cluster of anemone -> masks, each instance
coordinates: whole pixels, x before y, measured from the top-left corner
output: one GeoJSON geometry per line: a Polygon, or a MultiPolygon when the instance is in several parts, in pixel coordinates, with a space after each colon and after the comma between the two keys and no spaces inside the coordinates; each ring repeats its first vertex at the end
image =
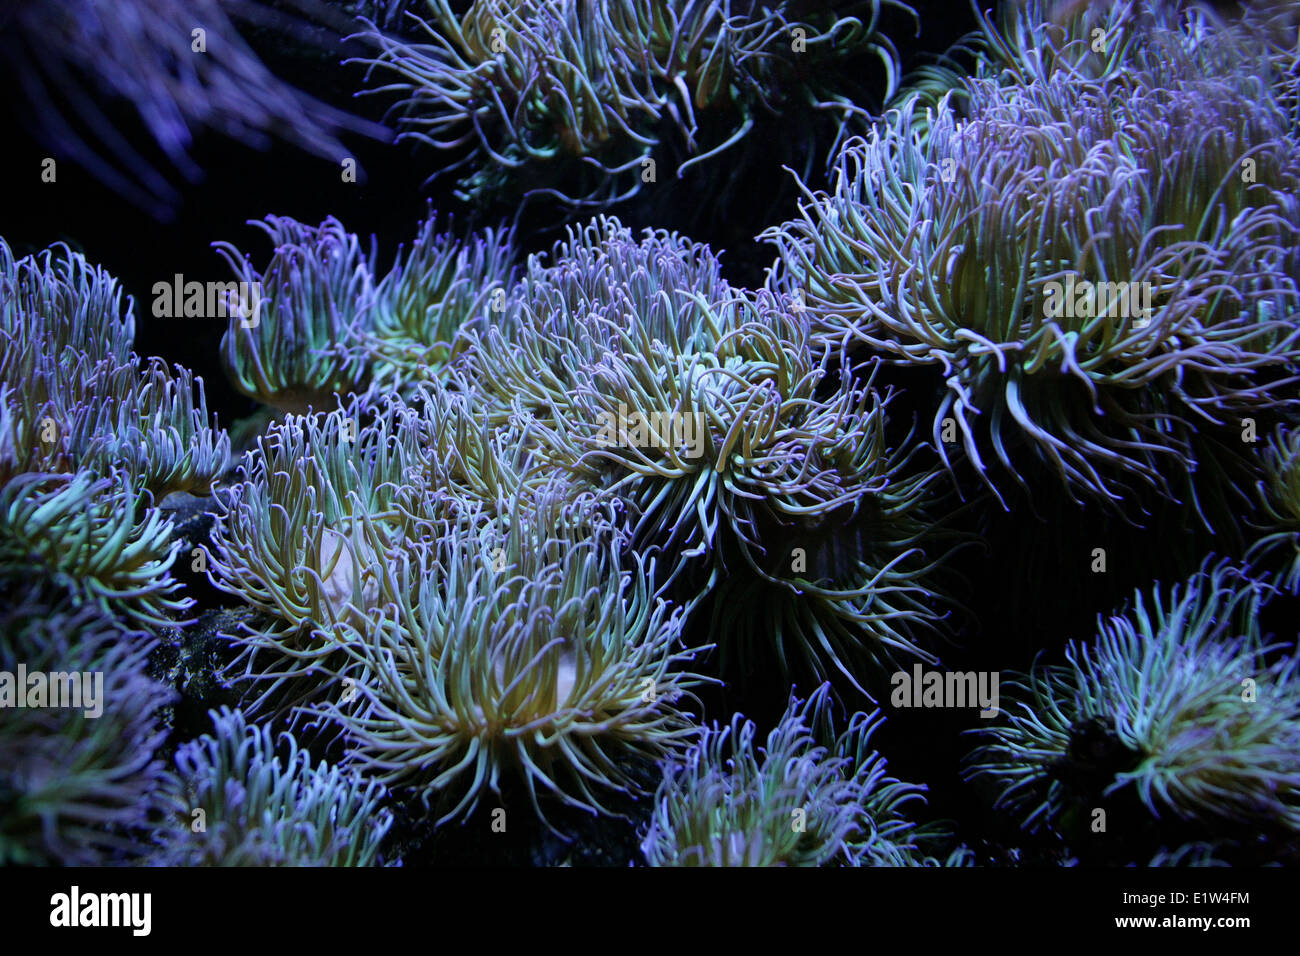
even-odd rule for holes
{"type": "Polygon", "coordinates": [[[166,823],[155,832],[157,847],[149,862],[159,866],[370,866],[379,864],[381,847],[394,819],[383,803],[387,792],[377,783],[323,762],[313,767],[311,757],[288,732],[279,735],[280,749],[268,727],[250,724],[242,713],[224,708],[211,714],[214,731],[182,746],[175,756],[177,771],[166,780],[162,802],[166,823]]]}
{"type": "Polygon", "coordinates": [[[228,462],[229,440],[209,419],[201,381],[182,369],[173,374],[159,360],[143,361],[130,351],[134,328],[131,303],[111,276],[63,246],[17,260],[0,240],[0,570],[9,576],[32,566],[69,587],[76,596],[141,624],[163,624],[191,603],[174,595],[178,587],[169,570],[182,544],[172,541],[172,525],[155,505],[173,491],[208,493],[228,462]]]}
{"type": "Polygon", "coordinates": [[[155,727],[159,711],[173,700],[171,691],[147,675],[148,656],[157,642],[150,634],[126,627],[93,604],[72,608],[64,591],[46,584],[9,580],[7,600],[0,614],[0,704],[5,712],[0,731],[0,865],[104,865],[136,852],[147,823],[147,811],[164,779],[164,766],[154,755],[162,737],[155,727]]]}
{"type": "Polygon", "coordinates": [[[364,36],[378,49],[369,71],[389,80],[372,91],[397,95],[391,111],[404,138],[463,154],[443,170],[474,169],[458,183],[461,197],[475,200],[549,197],[573,207],[601,207],[636,193],[644,182],[653,181],[652,164],[683,156],[676,173],[724,154],[745,140],[763,115],[795,122],[804,114],[832,114],[839,130],[867,114],[854,101],[864,94],[843,64],[878,57],[891,89],[897,61],[892,44],[877,30],[884,3],[874,0],[845,4],[833,12],[784,1],[773,5],[637,0],[594,5],[571,0],[477,0],[459,17],[445,0],[432,0],[410,38],[370,25],[364,36]]]}
{"type": "Polygon", "coordinates": [[[61,245],[17,260],[0,240],[0,387],[11,422],[9,471],[85,471],[101,475],[118,468],[159,501],[174,490],[206,494],[228,463],[229,443],[225,434],[212,426],[201,381],[179,366],[173,374],[159,359],[143,360],[130,351],[134,328],[130,302],[110,275],[61,245]]]}
{"type": "Polygon", "coordinates": [[[938,551],[930,477],[885,440],[887,397],[814,351],[804,319],[777,296],[734,288],[722,279],[717,258],[706,248],[665,232],[650,232],[639,243],[615,219],[599,218],[558,245],[549,263],[534,256],[496,323],[465,331],[464,371],[496,423],[512,423],[530,439],[536,461],[618,502],[631,549],[658,558],[666,580],[680,579],[688,601],[718,587],[723,651],[746,653],[752,638],[772,641],[781,657],[822,677],[835,670],[860,687],[864,673],[893,665],[897,656],[933,657],[916,642],[917,631],[933,625],[943,611],[931,574],[946,552],[938,551]]]}
{"type": "Polygon", "coordinates": [[[245,457],[240,476],[219,508],[209,572],[215,584],[259,611],[234,637],[241,650],[233,673],[253,683],[246,707],[310,720],[340,738],[349,760],[382,781],[438,805],[443,820],[472,813],[488,793],[509,793],[521,785],[544,820],[543,801],[601,812],[601,791],[634,793],[637,785],[624,767],[674,751],[690,729],[676,702],[696,680],[681,667],[691,655],[681,641],[682,612],[658,598],[652,567],[625,553],[609,507],[568,481],[544,478],[533,466],[531,454],[510,426],[492,426],[480,397],[429,383],[416,390],[414,402],[360,398],[327,415],[289,416],[272,424],[245,457]]]}
{"type": "Polygon", "coordinates": [[[229,241],[215,244],[247,294],[230,316],[222,344],[223,367],[231,384],[243,394],[283,414],[328,411],[338,406],[339,399],[369,391],[411,391],[421,381],[439,381],[453,356],[453,344],[460,326],[489,315],[500,289],[511,281],[514,268],[510,232],[491,230],[466,242],[438,231],[435,215],[422,222],[410,250],[400,250],[391,271],[382,276],[375,275],[375,254],[364,252],[360,240],[332,216],[316,227],[276,215],[254,223],[274,243],[273,255],[262,269],[229,241]]]}
{"type": "MultiPolygon", "coordinates": [[[[867,747],[871,734],[882,723],[879,714],[855,713],[843,735],[825,742],[829,725],[829,685],[824,685],[804,702],[793,698],[783,718],[767,737],[766,747],[755,747],[756,725],[737,714],[730,726],[708,729],[680,760],[667,763],[655,800],[654,813],[641,847],[650,866],[710,866],[935,865],[939,861],[925,852],[939,836],[938,830],[918,826],[903,814],[906,804],[924,801],[924,788],[889,777],[884,759],[867,747]]],[[[964,863],[966,854],[955,853],[948,862],[964,863]]]]}
{"type": "Polygon", "coordinates": [[[1053,475],[1072,496],[1117,506],[1135,488],[1177,498],[1198,466],[1216,465],[1202,443],[1286,404],[1299,361],[1296,187],[1300,182],[1300,151],[1274,85],[1221,54],[1209,25],[1200,32],[1156,25],[1123,33],[1122,63],[1095,73],[1053,62],[1070,56],[1043,34],[1041,55],[1024,53],[1026,76],[1010,70],[964,81],[967,117],[945,98],[923,124],[914,110],[891,112],[869,135],[846,144],[828,192],[806,192],[799,218],[768,232],[781,257],[770,282],[805,303],[819,347],[840,354],[932,369],[941,395],[933,414],[933,436],[947,463],[956,447],[999,496],[1037,470],[1053,475]]]}
{"type": "Polygon", "coordinates": [[[115,100],[131,104],[160,153],[188,179],[197,179],[201,170],[190,156],[195,134],[211,129],[264,149],[272,134],[320,156],[337,160],[349,154],[336,135],[345,130],[383,137],[385,131],[310,98],[276,78],[241,37],[230,16],[230,4],[214,0],[16,0],[0,21],[0,48],[12,82],[21,88],[33,122],[57,159],[68,158],[86,168],[111,189],[160,217],[170,213],[180,197],[166,176],[117,129],[108,111],[115,100]]]}
{"type": "MultiPolygon", "coordinates": [[[[738,713],[728,726],[693,724],[705,631],[729,658],[769,643],[785,677],[798,670],[872,694],[906,658],[938,663],[927,639],[952,603],[939,583],[954,546],[942,473],[896,420],[891,364],[935,369],[932,393],[917,389],[939,456],[954,473],[963,459],[995,492],[1056,482],[1075,497],[1116,505],[1135,488],[1174,497],[1237,472],[1229,457],[1258,470],[1268,526],[1246,566],[1287,559],[1276,581],[1217,564],[1102,621],[1096,638],[1009,682],[1007,716],[985,729],[969,769],[1032,833],[1050,828],[1082,856],[1080,817],[1109,807],[1150,865],[1192,865],[1267,855],[1260,833],[1293,844],[1300,827],[1300,655],[1261,636],[1263,600],[1300,580],[1300,441],[1283,425],[1258,460],[1227,446],[1241,423],[1281,418],[1300,368],[1295,60],[1265,3],[1232,24],[1147,4],[1072,5],[1061,19],[1028,1],[970,43],[971,76],[946,66],[925,71],[874,129],[843,144],[828,191],[806,189],[798,219],[768,232],[780,256],[762,290],[733,287],[708,246],[599,217],[517,268],[510,230],[458,237],[429,215],[389,269],[334,217],[314,226],[274,215],[257,224],[274,246],[263,267],[230,243],[216,244],[240,283],[220,357],[234,387],[275,412],[214,505],[208,577],[246,607],[229,639],[242,710],[213,712],[214,732],[181,745],[155,814],[155,863],[194,865],[371,865],[381,862],[390,794],[422,801],[437,825],[508,807],[550,826],[585,813],[616,816],[651,795],[641,849],[650,865],[967,865],[942,828],[913,821],[926,788],[896,780],[871,744],[880,713],[856,713],[835,733],[829,683],[790,706],[766,739],[738,713]],[[301,724],[338,759],[314,767],[301,724]]],[[[210,494],[228,465],[229,439],[210,425],[201,380],[132,354],[132,309],[111,277],[62,247],[19,260],[0,242],[0,582],[39,570],[31,592],[0,615],[0,666],[104,671],[111,691],[103,731],[70,711],[30,710],[0,730],[0,862],[79,862],[126,856],[160,778],[156,713],[170,696],[143,671],[154,640],[134,627],[169,625],[190,608],[168,571],[183,546],[156,504],[174,491],[210,494]]],[[[893,50],[877,33],[880,1],[798,16],[802,3],[473,1],[463,16],[432,0],[422,20],[405,1],[353,4],[388,16],[369,31],[407,136],[463,153],[462,199],[547,195],[575,206],[601,206],[638,189],[650,160],[680,158],[679,174],[737,147],[759,120],[811,106],[839,117],[837,145],[863,111],[830,81],[832,60],[879,55],[892,82],[893,50]]]]}
{"type": "Polygon", "coordinates": [[[258,613],[230,636],[241,651],[227,673],[251,693],[246,706],[257,712],[295,712],[322,692],[322,674],[342,664],[340,646],[378,613],[383,603],[381,562],[437,533],[435,523],[469,513],[507,514],[519,501],[531,501],[543,481],[528,446],[515,428],[492,425],[486,404],[474,391],[453,391],[431,381],[413,389],[411,400],[360,396],[329,413],[285,416],[272,422],[243,457],[235,477],[216,504],[209,575],[214,585],[258,613]]]}
{"type": "MultiPolygon", "coordinates": [[[[1039,666],[1006,682],[1012,702],[1003,708],[1007,716],[997,726],[977,732],[985,741],[972,756],[968,773],[989,782],[998,794],[996,806],[1016,812],[1028,830],[1050,827],[1071,837],[1068,820],[1111,806],[1134,804],[1148,814],[1151,822],[1184,827],[1183,834],[1214,833],[1221,838],[1270,832],[1286,843],[1300,827],[1300,680],[1295,645],[1269,645],[1261,635],[1258,613],[1270,591],[1227,563],[1208,563],[1195,577],[1166,591],[1154,588],[1149,603],[1138,591],[1131,607],[1101,622],[1094,640],[1069,644],[1063,666],[1039,666]]],[[[1129,820],[1131,834],[1143,829],[1129,820]]]]}
{"type": "Polygon", "coordinates": [[[200,379],[132,354],[133,304],[110,275],[61,245],[18,259],[0,239],[0,588],[9,600],[0,616],[0,670],[8,681],[0,739],[0,860],[15,864],[100,864],[123,861],[137,853],[151,798],[162,780],[162,763],[155,758],[161,712],[174,695],[148,673],[157,639],[143,628],[175,625],[193,606],[170,571],[183,546],[158,504],[173,491],[208,492],[227,464],[228,440],[209,420],[200,379]],[[31,697],[33,687],[51,693],[82,693],[84,707],[31,697]],[[17,684],[27,704],[9,699],[17,684]]]}
{"type": "Polygon", "coordinates": [[[679,703],[697,681],[684,667],[694,654],[681,643],[682,613],[654,594],[651,572],[638,561],[624,563],[607,510],[558,484],[515,499],[504,514],[464,506],[449,517],[420,519],[425,532],[389,556],[380,576],[378,609],[362,622],[353,623],[340,646],[348,661],[354,695],[342,693],[314,710],[341,728],[351,759],[386,785],[403,787],[439,809],[441,821],[471,814],[490,795],[505,803],[522,789],[532,810],[549,825],[545,803],[610,814],[609,796],[640,792],[632,767],[676,752],[693,730],[679,703]]]}

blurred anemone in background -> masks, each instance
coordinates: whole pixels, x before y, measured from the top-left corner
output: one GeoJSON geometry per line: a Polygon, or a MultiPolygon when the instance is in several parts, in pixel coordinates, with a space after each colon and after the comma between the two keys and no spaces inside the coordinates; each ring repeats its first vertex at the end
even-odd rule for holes
{"type": "Polygon", "coordinates": [[[364,36],[379,51],[369,62],[371,74],[392,79],[368,92],[396,94],[390,111],[403,138],[462,154],[442,171],[473,169],[458,182],[463,200],[521,202],[543,195],[570,209],[601,208],[635,194],[644,182],[655,180],[651,164],[681,157],[676,174],[726,153],[745,139],[762,115],[800,124],[810,115],[831,114],[837,133],[868,116],[857,103],[870,98],[869,86],[850,78],[864,71],[845,67],[857,57],[878,61],[884,74],[885,97],[892,94],[897,67],[894,45],[877,30],[884,7],[912,12],[901,4],[871,0],[827,7],[781,2],[771,7],[711,0],[634,0],[592,5],[569,0],[475,0],[459,18],[445,0],[432,0],[421,14],[406,13],[412,39],[369,24],[364,36]]]}
{"type": "Polygon", "coordinates": [[[211,714],[214,731],[182,746],[176,756],[177,771],[168,777],[161,801],[169,817],[155,837],[160,846],[149,862],[156,866],[286,866],[341,867],[378,865],[382,842],[393,821],[392,814],[382,806],[386,791],[379,784],[322,762],[314,768],[310,756],[288,732],[278,736],[284,747],[279,753],[269,727],[249,724],[242,713],[224,708],[211,714]]]}
{"type": "Polygon", "coordinates": [[[923,800],[924,788],[887,776],[885,760],[867,747],[870,736],[883,720],[878,714],[855,713],[844,733],[831,743],[819,741],[830,727],[829,685],[824,685],[804,703],[793,697],[783,718],[767,737],[766,746],[755,746],[756,725],[736,714],[730,726],[709,728],[681,759],[667,764],[655,800],[655,812],[641,847],[650,866],[719,866],[924,865],[938,862],[924,856],[921,847],[939,834],[917,826],[903,815],[904,805],[923,800]]]}
{"type": "Polygon", "coordinates": [[[1070,642],[1064,666],[1041,666],[1004,684],[1009,700],[999,725],[976,732],[986,741],[971,757],[968,774],[990,780],[998,791],[997,806],[1021,813],[1026,828],[1060,827],[1067,812],[1131,796],[1156,820],[1254,833],[1276,833],[1284,846],[1300,827],[1300,683],[1295,645],[1265,646],[1260,634],[1258,612],[1269,591],[1226,563],[1208,563],[1195,577],[1170,589],[1154,588],[1149,604],[1138,591],[1131,608],[1101,621],[1096,638],[1088,643],[1070,642]]]}
{"type": "Polygon", "coordinates": [[[1029,57],[1033,80],[1011,73],[965,81],[968,120],[947,99],[922,123],[914,113],[892,112],[869,136],[846,144],[829,192],[807,193],[799,218],[766,234],[780,249],[771,284],[804,300],[819,346],[846,355],[876,355],[896,364],[933,367],[944,390],[932,418],[936,446],[948,464],[957,444],[982,480],[1005,501],[1006,483],[989,460],[1020,486],[1036,465],[1055,475],[1070,495],[1123,510],[1127,492],[1143,486],[1172,499],[1184,493],[1198,464],[1217,472],[1215,453],[1200,447],[1253,412],[1270,414],[1287,404],[1300,360],[1300,331],[1297,327],[1300,153],[1273,88],[1200,35],[1153,27],[1150,34],[1124,34],[1124,63],[1097,73],[1042,66],[1051,56],[1029,57]]]}
{"type": "Polygon", "coordinates": [[[274,135],[313,154],[336,161],[350,154],[337,137],[347,131],[386,139],[386,130],[313,99],[275,77],[246,43],[232,21],[232,14],[262,20],[266,5],[248,0],[12,0],[0,14],[0,57],[22,98],[28,121],[56,158],[70,158],[115,192],[161,219],[171,218],[180,196],[159,165],[169,164],[192,182],[202,173],[191,154],[196,136],[209,129],[264,150],[274,135]],[[112,113],[115,103],[128,103],[153,142],[146,147],[132,142],[112,113]]]}
{"type": "Polygon", "coordinates": [[[9,700],[0,723],[0,865],[105,865],[139,853],[149,808],[164,780],[164,767],[154,754],[163,737],[154,727],[159,710],[174,700],[170,689],[148,677],[146,669],[150,653],[157,642],[149,633],[127,628],[92,603],[73,608],[58,588],[6,574],[3,578],[7,599],[0,607],[0,671],[11,677],[26,668],[28,684],[17,688],[20,695],[34,692],[31,676],[45,674],[54,695],[54,682],[69,674],[82,682],[79,706],[56,706],[53,695],[41,705],[16,706],[9,700]]]}

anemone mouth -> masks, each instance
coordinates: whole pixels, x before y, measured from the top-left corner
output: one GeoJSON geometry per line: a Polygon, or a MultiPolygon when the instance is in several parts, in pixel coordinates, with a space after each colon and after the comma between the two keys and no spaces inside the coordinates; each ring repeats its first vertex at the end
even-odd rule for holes
{"type": "Polygon", "coordinates": [[[355,551],[346,532],[332,528],[326,528],[321,537],[318,558],[317,571],[322,583],[322,598],[332,620],[363,620],[367,614],[378,607],[379,583],[372,570],[379,556],[366,544],[355,551]]]}
{"type": "Polygon", "coordinates": [[[1141,751],[1134,749],[1120,737],[1112,720],[1095,716],[1077,720],[1069,729],[1069,738],[1065,754],[1047,767],[1048,775],[1079,795],[1101,796],[1120,775],[1133,771],[1146,756],[1141,751]]]}
{"type": "Polygon", "coordinates": [[[569,500],[560,485],[539,499],[516,498],[502,514],[486,504],[463,504],[428,526],[429,534],[407,539],[396,554],[397,568],[379,577],[379,612],[359,626],[343,623],[338,647],[351,667],[366,675],[360,708],[325,703],[311,709],[339,726],[357,762],[391,785],[409,787],[444,806],[443,821],[474,812],[486,793],[508,778],[524,784],[541,819],[547,820],[538,799],[604,813],[600,792],[632,792],[637,788],[622,764],[673,752],[689,727],[673,702],[698,679],[676,669],[692,655],[679,646],[681,614],[651,599],[644,569],[621,570],[616,538],[590,502],[569,500]]]}

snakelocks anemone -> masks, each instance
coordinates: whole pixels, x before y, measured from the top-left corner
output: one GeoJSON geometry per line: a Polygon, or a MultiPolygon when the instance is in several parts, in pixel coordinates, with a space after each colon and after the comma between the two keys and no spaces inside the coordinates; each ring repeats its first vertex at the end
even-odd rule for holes
{"type": "Polygon", "coordinates": [[[68,597],[47,584],[4,577],[5,602],[0,605],[0,861],[0,865],[104,865],[138,853],[147,811],[164,780],[163,763],[154,756],[163,735],[154,728],[157,712],[174,699],[171,690],[147,676],[146,665],[156,641],[150,634],[126,628],[93,604],[70,609],[68,597]]]}
{"type": "Polygon", "coordinates": [[[858,105],[868,94],[843,65],[854,57],[878,60],[884,71],[885,98],[892,93],[897,58],[893,46],[877,29],[882,6],[906,6],[870,0],[809,12],[804,4],[781,2],[771,7],[721,2],[630,0],[592,5],[570,0],[476,0],[460,18],[445,0],[431,0],[418,30],[427,42],[415,42],[371,26],[364,36],[378,49],[369,70],[392,79],[371,91],[398,95],[392,110],[402,137],[463,154],[441,172],[470,166],[474,171],[459,182],[461,198],[517,201],[543,195],[573,207],[600,207],[631,195],[656,177],[654,163],[685,155],[676,173],[726,152],[746,138],[760,115],[780,116],[793,124],[822,111],[836,116],[839,128],[867,114],[858,105]]]}
{"type": "Polygon", "coordinates": [[[1000,493],[1043,468],[1073,496],[1125,509],[1127,492],[1145,487],[1172,498],[1184,493],[1197,467],[1215,464],[1198,442],[1287,403],[1300,359],[1298,312],[1300,150],[1273,86],[1220,52],[1211,35],[1155,27],[1124,42],[1124,68],[1101,70],[1097,78],[1062,67],[1028,81],[1010,72],[966,81],[969,119],[945,100],[924,125],[910,113],[892,113],[866,138],[854,140],[842,151],[831,191],[807,194],[799,218],[767,234],[780,249],[772,285],[803,300],[821,348],[935,370],[934,439],[949,466],[958,447],[987,486],[1000,493]]]}
{"type": "Polygon", "coordinates": [[[534,256],[496,325],[466,331],[465,370],[499,422],[522,422],[541,460],[622,504],[630,548],[659,559],[669,581],[682,574],[692,598],[720,585],[715,622],[724,652],[746,655],[752,642],[773,643],[781,659],[822,677],[836,670],[861,688],[862,668],[877,672],[901,654],[934,659],[914,641],[914,630],[934,624],[943,611],[929,574],[947,550],[927,551],[938,540],[926,473],[909,470],[909,456],[885,444],[886,398],[846,373],[833,374],[827,356],[813,353],[805,321],[770,293],[751,294],[725,283],[714,254],[671,233],[650,233],[639,243],[613,218],[599,218],[555,248],[552,266],[534,256]]]}
{"type": "Polygon", "coordinates": [[[1260,635],[1258,615],[1268,590],[1225,563],[1208,563],[1195,577],[1170,589],[1154,588],[1149,602],[1138,592],[1130,609],[1101,621],[1096,639],[1068,645],[1065,666],[1042,666],[1004,683],[1012,700],[998,726],[976,732],[986,741],[972,756],[968,773],[991,781],[999,794],[997,804],[1020,814],[1031,831],[1048,824],[1059,828],[1066,813],[1100,809],[1131,796],[1154,820],[1175,821],[1226,835],[1238,830],[1276,834],[1283,844],[1300,830],[1300,659],[1293,645],[1268,647],[1260,635]]]}
{"type": "Polygon", "coordinates": [[[533,812],[550,826],[543,801],[601,813],[603,794],[639,792],[631,768],[677,751],[692,732],[678,701],[698,679],[680,669],[693,653],[680,645],[682,615],[652,595],[650,570],[637,563],[625,570],[608,516],[587,498],[569,502],[561,489],[515,503],[507,518],[467,510],[433,525],[435,532],[392,554],[383,567],[379,610],[339,644],[355,666],[355,702],[345,693],[318,711],[341,726],[353,760],[386,785],[409,787],[429,805],[436,797],[442,820],[469,814],[490,795],[505,801],[522,786],[533,812]]]}
{"type": "Polygon", "coordinates": [[[154,837],[160,846],[150,864],[170,866],[376,866],[382,842],[392,823],[392,814],[381,806],[386,793],[381,785],[322,762],[313,769],[311,757],[288,732],[280,735],[280,752],[268,727],[249,724],[242,713],[225,708],[211,713],[214,731],[184,745],[176,755],[177,772],[168,778],[163,801],[167,818],[154,837]]]}
{"type": "Polygon", "coordinates": [[[867,748],[867,741],[882,721],[878,714],[854,714],[846,731],[832,742],[818,742],[829,726],[829,685],[824,685],[803,703],[793,697],[784,717],[767,738],[766,747],[755,747],[755,725],[736,714],[730,726],[708,729],[680,760],[668,763],[655,799],[655,812],[641,847],[650,866],[720,866],[921,865],[937,862],[924,856],[919,846],[938,835],[916,825],[903,816],[902,807],[914,800],[924,804],[924,788],[887,776],[885,760],[867,748]]]}

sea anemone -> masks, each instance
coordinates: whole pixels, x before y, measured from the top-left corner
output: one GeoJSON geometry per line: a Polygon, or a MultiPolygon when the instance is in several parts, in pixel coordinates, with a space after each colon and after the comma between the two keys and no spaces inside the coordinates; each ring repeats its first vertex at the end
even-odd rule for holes
{"type": "Polygon", "coordinates": [[[1059,826],[1066,812],[1100,807],[1129,795],[1156,819],[1278,833],[1290,840],[1300,828],[1300,659],[1293,647],[1266,647],[1260,637],[1258,614],[1267,589],[1225,563],[1207,564],[1196,576],[1164,593],[1156,587],[1149,605],[1138,591],[1131,609],[1100,621],[1096,639],[1067,646],[1065,666],[1040,667],[1004,682],[1012,702],[1003,707],[1006,717],[998,726],[974,731],[987,741],[972,757],[968,775],[991,780],[999,792],[996,805],[1023,814],[1025,827],[1059,826]]]}
{"type": "Polygon", "coordinates": [[[8,245],[0,237],[0,331],[11,337],[13,355],[31,363],[42,353],[62,360],[69,348],[93,364],[109,358],[122,365],[128,361],[134,335],[133,300],[125,295],[115,278],[63,244],[56,244],[38,254],[15,259],[8,245]]]}
{"type": "Polygon", "coordinates": [[[6,471],[87,471],[102,477],[119,468],[131,477],[133,487],[161,498],[173,491],[207,492],[228,463],[229,441],[224,432],[209,423],[202,381],[179,366],[173,375],[160,360],[142,361],[130,351],[134,328],[131,299],[124,300],[115,279],[65,247],[55,246],[36,256],[15,260],[0,239],[0,394],[8,417],[6,471]]]}
{"type": "Polygon", "coordinates": [[[146,668],[155,640],[147,633],[127,629],[94,604],[72,608],[67,597],[45,583],[34,583],[4,569],[7,600],[0,608],[0,699],[5,718],[0,723],[0,865],[103,865],[136,853],[147,810],[165,775],[154,753],[163,738],[154,725],[160,708],[172,701],[172,691],[147,676],[146,668]]]}
{"type": "Polygon", "coordinates": [[[353,758],[387,786],[408,785],[427,802],[437,794],[450,806],[440,821],[472,813],[488,792],[501,796],[503,784],[522,784],[538,817],[550,827],[539,796],[594,813],[606,811],[600,792],[637,793],[632,766],[673,752],[692,730],[675,702],[697,679],[676,670],[692,653],[679,647],[682,615],[651,594],[650,572],[639,564],[623,571],[617,541],[602,510],[587,499],[569,503],[561,494],[544,494],[515,502],[508,519],[466,511],[440,522],[440,531],[393,553],[382,571],[381,607],[339,644],[357,666],[359,701],[323,704],[318,711],[341,726],[353,758]]]}
{"type": "Polygon", "coordinates": [[[268,216],[265,222],[251,221],[269,236],[275,247],[269,264],[260,272],[229,242],[213,244],[233,269],[239,281],[258,291],[249,307],[232,316],[222,342],[223,365],[230,383],[244,395],[284,412],[327,411],[337,405],[338,397],[365,390],[370,369],[360,342],[370,323],[374,301],[373,260],[362,252],[357,237],[347,232],[338,220],[330,216],[318,227],[307,226],[287,217],[268,216]]]}
{"type": "Polygon", "coordinates": [[[613,31],[606,14],[571,3],[530,2],[516,6],[496,0],[476,1],[460,20],[444,0],[430,2],[431,23],[420,21],[432,44],[416,44],[373,30],[367,35],[381,51],[370,66],[397,74],[394,83],[375,92],[397,91],[403,97],[395,107],[402,135],[444,149],[471,143],[476,147],[455,167],[482,158],[481,170],[463,184],[470,193],[500,191],[513,170],[564,155],[587,162],[572,201],[614,201],[620,174],[636,167],[651,141],[645,133],[655,120],[652,90],[647,87],[647,52],[612,50],[613,31]]]}
{"type": "Polygon", "coordinates": [[[176,754],[177,774],[169,779],[163,801],[170,819],[156,834],[160,848],[150,863],[169,866],[376,866],[382,842],[393,821],[392,814],[381,806],[386,792],[379,784],[322,762],[313,769],[311,757],[288,732],[280,735],[285,752],[279,755],[269,727],[248,724],[243,713],[225,708],[210,713],[215,732],[183,745],[176,754]]]}
{"type": "Polygon", "coordinates": [[[1248,562],[1262,567],[1263,562],[1280,563],[1281,569],[1276,578],[1276,585],[1292,594],[1300,593],[1300,429],[1279,426],[1271,437],[1263,454],[1263,478],[1259,483],[1259,497],[1262,503],[1267,533],[1253,544],[1247,558],[1248,562]]]}
{"type": "Polygon", "coordinates": [[[465,329],[464,372],[491,406],[495,425],[522,415],[553,425],[570,392],[584,379],[584,369],[597,363],[620,344],[635,316],[636,332],[650,348],[656,341],[677,353],[712,352],[726,333],[740,324],[744,297],[721,277],[721,263],[708,247],[663,230],[648,231],[640,242],[614,217],[597,217],[581,228],[569,228],[567,241],[556,244],[549,257],[530,256],[524,277],[504,296],[504,310],[489,323],[465,329]]]}
{"type": "Polygon", "coordinates": [[[501,303],[505,289],[513,283],[515,270],[510,232],[490,229],[483,234],[463,241],[450,233],[438,233],[436,216],[424,220],[408,253],[399,252],[391,271],[377,283],[371,322],[364,338],[372,368],[372,389],[385,392],[399,390],[408,395],[419,382],[440,377],[454,356],[453,344],[461,327],[475,319],[490,319],[494,306],[501,303]]]}
{"type": "Polygon", "coordinates": [[[107,361],[99,364],[81,381],[86,394],[69,413],[69,448],[82,467],[103,475],[116,466],[132,476],[135,486],[148,491],[159,501],[169,493],[183,491],[199,495],[209,494],[229,463],[230,443],[226,433],[209,420],[202,383],[183,367],[176,365],[174,375],[159,358],[120,365],[107,361]]]}
{"type": "Polygon", "coordinates": [[[817,740],[829,724],[829,685],[824,685],[803,703],[793,697],[784,717],[755,753],[755,725],[736,714],[730,726],[709,728],[679,761],[668,763],[655,798],[655,812],[641,847],[650,866],[900,865],[915,859],[915,826],[902,815],[901,808],[912,800],[922,800],[925,789],[887,776],[885,760],[866,748],[870,736],[883,720],[878,714],[855,713],[847,729],[830,747],[817,740]]]}
{"type": "Polygon", "coordinates": [[[1198,464],[1197,431],[1233,427],[1242,416],[1283,406],[1300,357],[1300,331],[1291,319],[1297,308],[1300,153],[1266,84],[1242,71],[1200,74],[1196,56],[1172,51],[1160,77],[1137,67],[1108,82],[1061,71],[1027,85],[970,80],[971,119],[961,121],[946,102],[924,131],[907,114],[893,113],[868,138],[851,141],[840,156],[833,190],[807,196],[800,218],[766,234],[781,251],[772,285],[803,299],[820,346],[844,354],[868,352],[895,363],[937,368],[946,388],[933,417],[934,440],[950,469],[949,451],[957,441],[988,487],[1002,495],[985,458],[991,453],[1011,478],[1022,485],[1034,461],[1056,475],[1070,493],[1120,508],[1126,493],[1140,484],[1172,498],[1198,464]]]}
{"type": "Polygon", "coordinates": [[[397,494],[415,467],[414,447],[421,434],[410,410],[396,402],[376,409],[373,419],[360,426],[361,406],[317,416],[290,416],[273,424],[244,458],[238,479],[218,501],[209,574],[214,585],[262,612],[264,616],[236,637],[243,650],[239,661],[245,676],[263,682],[261,701],[293,681],[292,699],[315,686],[318,666],[336,649],[338,631],[347,621],[362,622],[376,609],[380,558],[401,545],[406,521],[394,505],[397,494]]]}
{"type": "Polygon", "coordinates": [[[7,576],[39,573],[66,587],[79,603],[85,600],[142,625],[166,626],[176,623],[167,615],[187,612],[193,601],[171,596],[181,587],[168,572],[184,542],[171,540],[172,524],[152,508],[138,522],[136,516],[139,494],[128,475],[115,472],[101,479],[85,472],[67,475],[34,472],[15,475],[0,490],[0,572],[7,576]]]}
{"type": "MultiPolygon", "coordinates": [[[[528,414],[513,415],[503,422],[495,420],[497,407],[459,367],[449,371],[447,387],[434,383],[421,384],[412,398],[411,407],[416,413],[411,425],[420,454],[407,475],[405,492],[397,504],[413,522],[445,516],[460,508],[481,509],[507,517],[514,502],[530,499],[540,487],[558,488],[557,475],[547,470],[540,456],[528,414]]],[[[573,480],[573,495],[582,484],[573,480]]]]}

